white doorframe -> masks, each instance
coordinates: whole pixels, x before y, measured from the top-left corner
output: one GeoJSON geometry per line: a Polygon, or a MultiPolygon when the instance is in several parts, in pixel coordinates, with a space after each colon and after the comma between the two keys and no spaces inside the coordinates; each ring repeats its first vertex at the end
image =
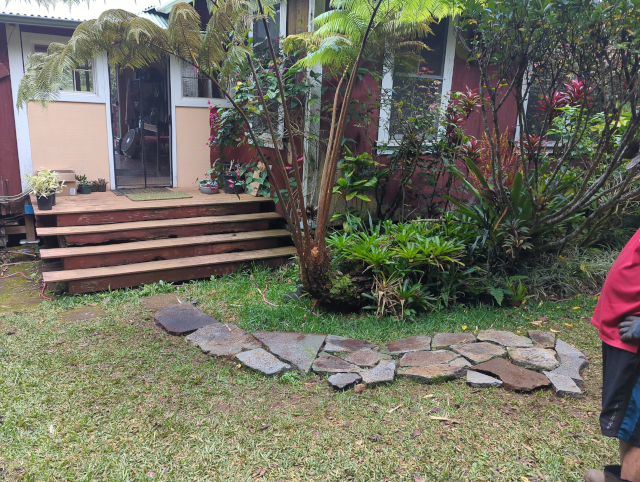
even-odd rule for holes
{"type": "Polygon", "coordinates": [[[26,190],[28,188],[24,179],[24,175],[33,173],[32,157],[27,108],[25,107],[18,109],[17,104],[17,97],[19,84],[24,74],[20,27],[16,24],[7,24],[6,29],[8,48],[8,53],[13,106],[15,123],[22,190],[26,190]]]}

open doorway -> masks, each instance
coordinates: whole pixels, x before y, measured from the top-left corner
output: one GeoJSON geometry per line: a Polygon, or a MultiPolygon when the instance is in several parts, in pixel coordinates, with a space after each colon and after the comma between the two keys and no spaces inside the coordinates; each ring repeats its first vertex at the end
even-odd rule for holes
{"type": "Polygon", "coordinates": [[[171,136],[171,122],[169,98],[168,62],[160,61],[141,69],[121,69],[117,66],[110,69],[111,87],[112,123],[115,179],[117,188],[172,187],[171,136]]]}

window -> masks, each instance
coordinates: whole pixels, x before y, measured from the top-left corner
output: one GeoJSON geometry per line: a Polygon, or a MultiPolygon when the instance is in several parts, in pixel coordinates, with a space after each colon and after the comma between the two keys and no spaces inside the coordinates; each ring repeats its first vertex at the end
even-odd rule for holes
{"type": "MultiPolygon", "coordinates": [[[[94,92],[93,81],[93,73],[90,61],[89,64],[74,70],[69,69],[65,69],[63,73],[64,77],[63,86],[60,90],[62,91],[75,92],[94,92]]],[[[50,44],[33,44],[33,53],[46,53],[50,44]]]]}
{"type": "Polygon", "coordinates": [[[197,68],[186,62],[182,62],[181,75],[182,73],[182,96],[188,98],[221,98],[221,94],[217,86],[207,77],[200,72],[199,72],[197,68]]]}
{"type": "MultiPolygon", "coordinates": [[[[419,62],[417,71],[407,72],[394,72],[393,79],[393,92],[391,100],[395,103],[403,99],[411,98],[411,103],[414,109],[425,109],[435,102],[439,103],[442,97],[445,71],[445,57],[449,23],[447,18],[442,21],[429,25],[433,33],[420,39],[429,48],[421,50],[420,55],[423,60],[419,62]]],[[[397,124],[397,109],[391,109],[389,128],[392,136],[396,130],[397,124]]],[[[409,111],[405,114],[411,115],[409,111]]]]}
{"type": "MultiPolygon", "coordinates": [[[[264,24],[262,18],[254,23],[252,35],[254,48],[258,54],[266,54],[269,50],[266,41],[267,37],[264,24]]],[[[274,47],[277,53],[279,49],[279,44],[277,39],[279,39],[281,35],[280,29],[280,25],[284,25],[287,23],[282,21],[281,16],[281,5],[277,4],[275,7],[274,19],[270,18],[267,19],[269,35],[274,43],[274,47]]]]}

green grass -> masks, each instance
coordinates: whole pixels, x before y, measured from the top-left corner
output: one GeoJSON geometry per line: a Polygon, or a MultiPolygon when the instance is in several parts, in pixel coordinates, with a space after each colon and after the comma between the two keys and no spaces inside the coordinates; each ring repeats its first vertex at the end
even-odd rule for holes
{"type": "Polygon", "coordinates": [[[581,481],[586,470],[616,461],[616,442],[600,437],[598,420],[601,373],[600,343],[588,320],[596,300],[584,296],[567,302],[534,304],[523,309],[457,308],[429,314],[413,322],[389,319],[377,320],[371,315],[312,314],[309,303],[282,304],[282,294],[293,289],[295,272],[257,270],[177,287],[159,284],[137,290],[64,297],[0,317],[0,480],[128,480],[303,481],[415,481],[418,476],[430,481],[581,481]],[[354,336],[378,343],[413,334],[494,328],[525,332],[539,317],[549,317],[542,329],[554,329],[562,339],[575,344],[591,358],[582,400],[559,399],[548,390],[525,394],[490,389],[478,391],[465,386],[463,379],[430,387],[405,380],[357,394],[333,392],[319,376],[270,380],[240,368],[232,360],[212,358],[156,327],[140,305],[142,296],[173,290],[198,302],[208,314],[247,329],[296,330],[354,336]],[[107,314],[98,320],[68,323],[58,316],[61,311],[88,304],[103,308],[107,314]],[[450,424],[428,418],[432,414],[458,419],[461,424],[450,424]],[[259,292],[268,285],[265,297],[278,307],[265,303],[259,292]]]}

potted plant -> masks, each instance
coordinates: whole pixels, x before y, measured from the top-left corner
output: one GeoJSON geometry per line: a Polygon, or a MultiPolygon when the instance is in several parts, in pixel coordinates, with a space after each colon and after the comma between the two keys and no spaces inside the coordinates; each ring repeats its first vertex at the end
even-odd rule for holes
{"type": "Polygon", "coordinates": [[[87,175],[76,175],[77,189],[78,193],[81,194],[90,194],[92,191],[92,185],[88,180],[86,176],[87,175]]]}
{"type": "Polygon", "coordinates": [[[60,182],[58,180],[58,172],[42,169],[35,175],[24,175],[28,185],[36,196],[39,210],[51,210],[53,205],[55,205],[55,196],[56,192],[62,192],[62,188],[64,187],[64,181],[60,182]]]}
{"type": "Polygon", "coordinates": [[[507,298],[513,306],[517,308],[526,302],[527,299],[532,297],[532,295],[527,295],[528,290],[526,286],[522,284],[522,280],[518,280],[518,286],[515,285],[515,280],[519,277],[513,277],[505,283],[505,291],[507,298]]]}
{"type": "Polygon", "coordinates": [[[98,192],[98,181],[90,181],[91,188],[91,192],[98,192]]]}
{"type": "Polygon", "coordinates": [[[199,186],[200,192],[204,194],[215,194],[219,192],[219,186],[217,181],[213,179],[205,179],[201,180],[195,179],[199,186]]]}
{"type": "Polygon", "coordinates": [[[230,161],[229,163],[223,163],[222,184],[223,182],[224,192],[228,194],[239,194],[244,192],[244,185],[237,185],[237,181],[240,175],[239,164],[234,161],[230,161]]]}
{"type": "Polygon", "coordinates": [[[106,188],[107,182],[106,180],[102,178],[98,178],[97,182],[98,192],[106,192],[106,188]]]}

